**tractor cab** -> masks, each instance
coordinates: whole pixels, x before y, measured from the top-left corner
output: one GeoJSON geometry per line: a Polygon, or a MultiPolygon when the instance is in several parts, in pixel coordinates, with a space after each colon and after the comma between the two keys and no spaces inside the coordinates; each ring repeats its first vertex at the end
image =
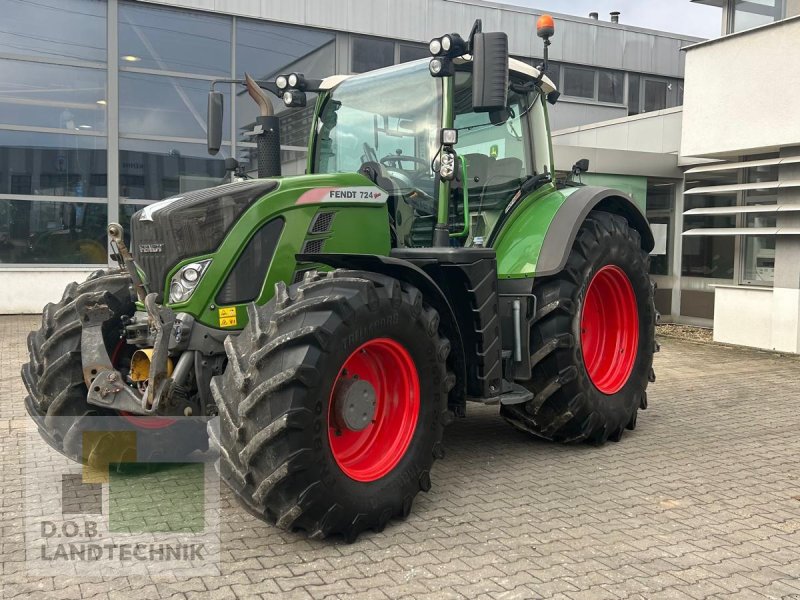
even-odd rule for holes
{"type": "Polygon", "coordinates": [[[474,110],[473,59],[457,60],[451,85],[444,85],[444,78],[431,77],[428,60],[416,61],[345,79],[321,99],[312,139],[309,168],[312,173],[360,172],[389,193],[388,208],[394,247],[432,247],[442,183],[440,130],[454,131],[457,140],[448,151],[454,158],[454,171],[444,196],[447,212],[448,245],[467,247],[484,244],[523,184],[534,179],[540,184],[548,182],[552,167],[545,100],[556,88],[533,67],[509,58],[505,107],[481,112],[474,110]]]}

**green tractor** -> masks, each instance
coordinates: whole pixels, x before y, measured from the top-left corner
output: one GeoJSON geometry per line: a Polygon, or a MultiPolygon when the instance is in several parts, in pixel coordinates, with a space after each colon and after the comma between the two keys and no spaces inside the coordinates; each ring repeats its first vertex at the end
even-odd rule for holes
{"type": "MultiPolygon", "coordinates": [[[[174,197],[148,206],[131,217],[131,251],[118,224],[108,226],[116,269],[96,272],[85,283],[68,285],[61,302],[45,306],[41,329],[29,335],[30,360],[21,371],[29,393],[25,404],[47,442],[68,456],[87,461],[100,450],[85,447],[94,417],[115,415],[171,452],[189,452],[211,443],[219,451],[218,472],[250,511],[287,529],[303,530],[315,538],[337,533],[351,539],[366,529],[380,530],[392,517],[408,515],[417,492],[430,489],[432,461],[443,456],[443,428],[472,403],[494,405],[512,426],[551,441],[602,444],[634,428],[653,374],[655,311],[647,258],[655,243],[647,221],[630,197],[616,190],[555,181],[547,108],[559,95],[545,74],[552,19],[542,18],[538,32],[545,42],[545,62],[540,70],[509,57],[506,33],[482,32],[479,21],[466,39],[453,33],[431,41],[431,58],[358,75],[311,80],[293,72],[270,82],[241,81],[262,109],[256,125],[259,177],[174,197]],[[267,94],[272,92],[288,106],[305,106],[307,92],[317,92],[305,176],[280,178],[280,128],[267,94]],[[179,435],[182,425],[203,421],[203,438],[179,435]]],[[[212,88],[209,98],[209,150],[219,149],[223,100],[212,88]]],[[[113,438],[102,452],[115,451],[113,438]]]]}

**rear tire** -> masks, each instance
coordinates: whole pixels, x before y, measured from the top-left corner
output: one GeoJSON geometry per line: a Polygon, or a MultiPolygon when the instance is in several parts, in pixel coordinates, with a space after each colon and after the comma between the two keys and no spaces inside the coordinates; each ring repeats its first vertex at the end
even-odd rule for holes
{"type": "MultiPolygon", "coordinates": [[[[211,389],[220,414],[208,427],[212,444],[220,450],[219,473],[251,513],[284,529],[301,529],[316,539],[339,533],[351,542],[365,529],[381,530],[392,517],[408,515],[417,492],[429,490],[431,463],[443,454],[441,443],[447,412],[447,395],[455,380],[445,370],[450,344],[438,334],[438,312],[425,305],[418,289],[392,278],[373,273],[339,270],[325,274],[311,274],[288,291],[283,283],[277,284],[275,297],[266,305],[248,307],[249,323],[239,335],[225,340],[229,363],[224,375],[212,379],[211,389]],[[381,394],[381,385],[375,385],[376,409],[370,425],[364,430],[350,430],[332,417],[340,382],[349,369],[360,352],[381,366],[374,372],[386,374],[388,394],[381,394]],[[415,382],[418,411],[403,403],[408,381],[415,382]],[[342,447],[348,436],[355,437],[355,443],[342,447]],[[403,434],[379,436],[397,430],[403,434]],[[382,364],[376,357],[385,352],[382,364]]],[[[362,375],[361,380],[376,382],[362,375]]]]}
{"type": "Polygon", "coordinates": [[[561,273],[537,281],[533,288],[537,301],[537,311],[531,333],[534,368],[532,380],[525,385],[534,393],[534,399],[523,405],[502,406],[501,413],[513,426],[543,438],[559,442],[589,441],[600,445],[608,440],[619,441],[625,430],[636,427],[638,409],[647,407],[646,388],[652,376],[656,313],[653,300],[653,288],[648,275],[649,256],[642,250],[639,234],[621,216],[593,210],[581,226],[566,265],[561,273]]]}

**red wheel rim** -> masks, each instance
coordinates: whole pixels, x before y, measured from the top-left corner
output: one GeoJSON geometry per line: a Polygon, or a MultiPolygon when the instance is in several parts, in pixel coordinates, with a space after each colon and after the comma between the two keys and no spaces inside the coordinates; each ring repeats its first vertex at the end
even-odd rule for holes
{"type": "MultiPolygon", "coordinates": [[[[120,416],[138,428],[151,430],[162,429],[173,425],[176,421],[175,419],[160,417],[152,417],[135,415],[125,411],[119,411],[120,416]]],[[[111,359],[112,366],[117,367],[120,356],[127,343],[121,339],[116,346],[112,354],[111,359]]]]}
{"type": "Polygon", "coordinates": [[[400,343],[388,338],[377,338],[367,342],[354,351],[347,359],[340,370],[331,391],[328,414],[328,437],[333,456],[341,470],[352,479],[362,482],[369,482],[377,480],[389,473],[399,462],[406,453],[416,428],[420,406],[420,385],[416,366],[408,351],[400,343]],[[334,413],[334,400],[338,383],[356,377],[369,383],[375,391],[375,411],[373,421],[360,431],[348,429],[339,423],[334,413]]]}
{"type": "Polygon", "coordinates": [[[597,389],[607,395],[614,394],[624,387],[632,372],[638,347],[639,329],[639,319],[636,298],[629,278],[619,266],[609,265],[600,269],[594,276],[587,290],[581,317],[581,345],[585,367],[590,378],[597,389]]]}

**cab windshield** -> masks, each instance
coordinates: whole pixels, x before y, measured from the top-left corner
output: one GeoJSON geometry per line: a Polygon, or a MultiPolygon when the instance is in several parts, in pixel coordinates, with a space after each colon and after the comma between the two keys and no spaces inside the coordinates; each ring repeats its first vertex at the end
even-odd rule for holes
{"type": "MultiPolygon", "coordinates": [[[[393,245],[403,247],[430,247],[437,218],[438,177],[432,168],[437,166],[441,123],[442,89],[441,79],[430,76],[427,59],[377,71],[344,81],[323,105],[317,125],[314,169],[315,173],[363,172],[389,193],[388,206],[393,245]]],[[[453,246],[470,246],[487,241],[523,182],[539,174],[550,172],[550,149],[543,95],[512,76],[506,109],[492,113],[473,112],[471,65],[466,64],[456,71],[454,85],[454,126],[459,132],[455,148],[459,156],[456,179],[451,184],[447,223],[453,246]]]]}
{"type": "Polygon", "coordinates": [[[388,174],[397,191],[404,194],[416,194],[433,202],[435,183],[431,164],[438,149],[438,133],[440,125],[441,82],[429,75],[428,61],[419,61],[377,71],[347,80],[335,89],[320,113],[314,163],[316,173],[356,172],[368,163],[372,163],[376,171],[388,174]]]}

